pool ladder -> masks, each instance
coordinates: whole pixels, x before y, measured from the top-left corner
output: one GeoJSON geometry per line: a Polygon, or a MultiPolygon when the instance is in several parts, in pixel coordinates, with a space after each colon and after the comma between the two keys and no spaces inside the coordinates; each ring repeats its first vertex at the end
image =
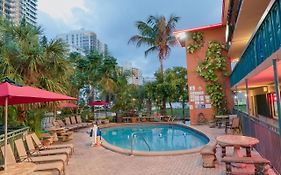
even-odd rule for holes
{"type": "Polygon", "coordinates": [[[133,155],[133,143],[135,136],[137,136],[139,134],[148,148],[149,151],[151,151],[151,149],[149,145],[144,137],[142,131],[141,133],[137,132],[133,132],[131,135],[131,140],[130,138],[131,144],[131,155],[133,155]]]}

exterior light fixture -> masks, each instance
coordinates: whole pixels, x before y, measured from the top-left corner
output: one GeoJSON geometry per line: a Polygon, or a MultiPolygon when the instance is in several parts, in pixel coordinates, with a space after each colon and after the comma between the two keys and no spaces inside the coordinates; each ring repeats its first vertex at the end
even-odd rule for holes
{"type": "Polygon", "coordinates": [[[185,41],[187,37],[187,36],[186,32],[181,32],[176,35],[178,39],[178,40],[183,41],[185,41]]]}

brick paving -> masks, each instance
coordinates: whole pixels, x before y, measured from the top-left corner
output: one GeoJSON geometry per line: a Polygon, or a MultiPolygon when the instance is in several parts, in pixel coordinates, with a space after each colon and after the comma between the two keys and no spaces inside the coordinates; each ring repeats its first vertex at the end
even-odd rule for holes
{"type": "MultiPolygon", "coordinates": [[[[83,129],[74,133],[74,138],[72,142],[75,146],[75,151],[66,168],[66,175],[225,175],[225,164],[220,161],[220,156],[221,150],[218,148],[217,154],[218,160],[216,163],[216,168],[202,168],[202,160],[199,153],[188,154],[175,156],[156,156],[152,157],[138,156],[129,156],[113,152],[102,147],[90,147],[89,138],[86,132],[88,129],[83,129]]],[[[223,129],[210,128],[207,126],[196,126],[196,128],[206,133],[213,138],[219,135],[225,134],[223,129]]],[[[254,167],[248,164],[246,168],[233,168],[233,171],[240,175],[245,174],[253,174],[254,167]]],[[[232,154],[233,150],[228,149],[226,154],[232,154]]],[[[253,156],[257,156],[257,154],[254,150],[253,156]]]]}

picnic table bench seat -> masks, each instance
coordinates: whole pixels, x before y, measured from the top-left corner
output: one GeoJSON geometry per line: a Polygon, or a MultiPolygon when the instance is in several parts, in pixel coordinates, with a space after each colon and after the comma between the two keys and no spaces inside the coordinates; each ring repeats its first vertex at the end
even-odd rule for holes
{"type": "Polygon", "coordinates": [[[202,157],[203,163],[203,167],[206,168],[214,168],[215,166],[215,160],[217,160],[216,157],[216,143],[206,144],[201,150],[200,153],[202,157]]]}
{"type": "Polygon", "coordinates": [[[228,175],[232,174],[231,165],[233,163],[253,164],[255,167],[255,174],[261,174],[268,175],[266,165],[267,165],[271,162],[270,161],[261,157],[237,157],[231,156],[233,157],[227,156],[223,158],[222,157],[222,162],[225,162],[226,166],[226,174],[228,175]]]}

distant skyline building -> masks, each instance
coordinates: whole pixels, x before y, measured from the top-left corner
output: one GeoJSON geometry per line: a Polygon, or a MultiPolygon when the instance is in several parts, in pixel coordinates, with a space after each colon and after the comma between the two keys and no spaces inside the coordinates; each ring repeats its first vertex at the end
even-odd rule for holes
{"type": "Polygon", "coordinates": [[[37,0],[0,0],[0,16],[16,24],[19,24],[23,18],[24,19],[25,19],[27,23],[28,23],[34,26],[36,25],[37,17],[37,0]]]}
{"type": "Polygon", "coordinates": [[[155,77],[151,77],[145,76],[147,77],[143,77],[143,84],[144,84],[156,81],[156,78],[155,77]]]}
{"type": "Polygon", "coordinates": [[[84,29],[80,29],[80,30],[71,31],[67,33],[57,35],[56,39],[57,38],[61,39],[70,46],[69,47],[70,52],[73,51],[80,52],[78,53],[84,52],[82,53],[87,54],[94,50],[101,54],[106,55],[108,54],[108,46],[99,40],[98,39],[96,33],[91,31],[85,31],[84,29]]]}
{"type": "Polygon", "coordinates": [[[137,68],[130,66],[127,65],[123,67],[124,72],[125,71],[128,71],[130,74],[131,75],[127,78],[128,84],[141,85],[143,85],[143,79],[141,70],[137,68]]]}

